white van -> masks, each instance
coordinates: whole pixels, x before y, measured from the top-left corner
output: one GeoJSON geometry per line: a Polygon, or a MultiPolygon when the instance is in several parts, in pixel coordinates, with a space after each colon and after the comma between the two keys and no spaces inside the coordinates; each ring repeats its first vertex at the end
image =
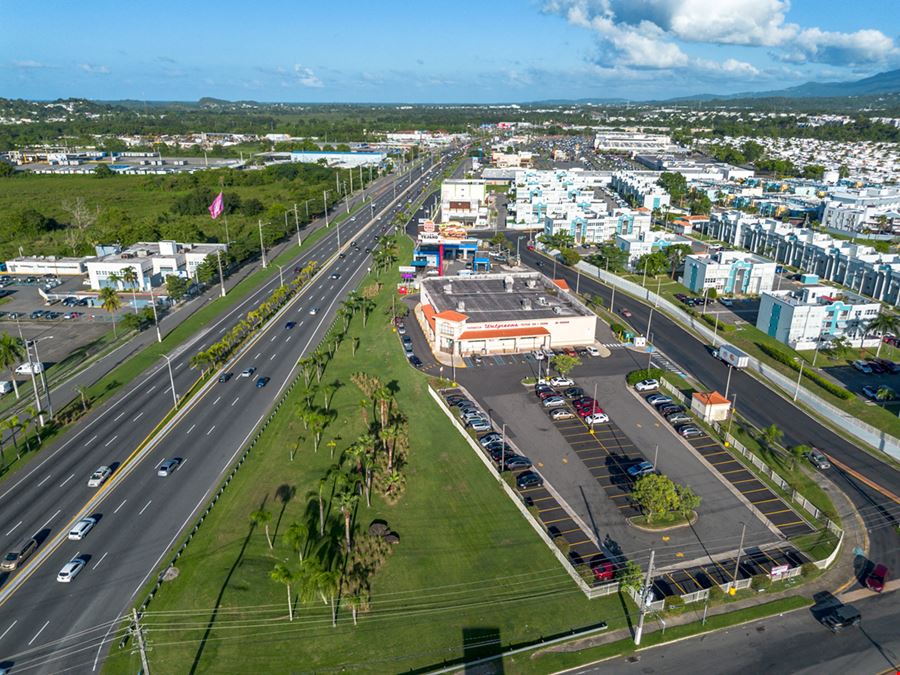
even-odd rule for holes
{"type": "Polygon", "coordinates": [[[13,386],[11,381],[0,381],[0,394],[5,394],[13,391],[13,386]]]}
{"type": "Polygon", "coordinates": [[[43,371],[43,367],[42,363],[37,362],[33,363],[26,363],[19,366],[15,369],[16,374],[25,375],[38,374],[43,371]]]}

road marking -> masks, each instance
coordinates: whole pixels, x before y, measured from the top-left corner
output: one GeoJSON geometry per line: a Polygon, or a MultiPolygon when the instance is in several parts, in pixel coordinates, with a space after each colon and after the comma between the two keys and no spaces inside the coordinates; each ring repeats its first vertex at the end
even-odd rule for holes
{"type": "Polygon", "coordinates": [[[147,504],[139,511],[139,515],[142,515],[145,510],[149,507],[152,502],[152,499],[147,502],[147,504]]]}
{"type": "Polygon", "coordinates": [[[43,631],[47,626],[50,622],[48,619],[45,623],[28,643],[27,643],[30,647],[33,643],[43,631]]]}
{"type": "Polygon", "coordinates": [[[48,481],[51,477],[51,475],[48,475],[41,481],[37,484],[37,488],[41,486],[48,481]]]}
{"type": "Polygon", "coordinates": [[[62,487],[72,479],[75,475],[73,472],[65,481],[58,486],[61,487],[62,487]]]}
{"type": "Polygon", "coordinates": [[[232,407],[238,402],[239,398],[240,397],[236,397],[232,403],[231,405],[232,407]]]}
{"type": "Polygon", "coordinates": [[[274,360],[274,359],[277,355],[278,354],[274,354],[270,357],[270,361],[274,360]]]}
{"type": "Polygon", "coordinates": [[[277,338],[278,336],[276,332],[275,336],[274,334],[270,340],[270,342],[274,342],[277,338]]]}
{"type": "Polygon", "coordinates": [[[108,447],[110,445],[117,439],[118,435],[116,435],[106,443],[104,447],[108,447]]]}
{"type": "Polygon", "coordinates": [[[16,619],[10,625],[1,635],[0,633],[0,639],[2,639],[16,624],[18,620],[16,619]]]}
{"type": "Polygon", "coordinates": [[[261,355],[261,352],[259,352],[252,358],[256,359],[260,357],[259,356],[261,355]]]}
{"type": "Polygon", "coordinates": [[[8,536],[13,532],[21,525],[23,521],[20,520],[20,521],[7,532],[5,536],[8,536]]]}
{"type": "Polygon", "coordinates": [[[97,437],[97,435],[95,435],[85,443],[84,446],[85,447],[89,446],[97,437]]]}
{"type": "Polygon", "coordinates": [[[209,436],[215,428],[215,425],[213,425],[209,430],[206,435],[209,436]]]}
{"type": "Polygon", "coordinates": [[[101,557],[98,561],[92,568],[92,570],[95,570],[105,558],[108,554],[107,550],[101,557]]]}
{"type": "Polygon", "coordinates": [[[44,529],[61,511],[62,510],[56,510],[58,511],[52,515],[40,528],[37,529],[41,530],[44,529]]]}
{"type": "Polygon", "coordinates": [[[186,434],[190,434],[193,429],[195,428],[196,424],[192,424],[190,428],[187,430],[186,434]]]}
{"type": "Polygon", "coordinates": [[[123,501],[113,512],[115,515],[122,507],[127,502],[127,498],[123,500],[123,501]]]}
{"type": "Polygon", "coordinates": [[[287,336],[285,342],[289,342],[291,340],[291,336],[289,336],[291,335],[287,336]]]}
{"type": "Polygon", "coordinates": [[[133,418],[132,422],[136,422],[144,413],[144,410],[137,415],[137,416],[133,418]]]}
{"type": "Polygon", "coordinates": [[[115,417],[113,421],[117,421],[126,414],[125,413],[123,410],[117,417],[115,417]]]}
{"type": "Polygon", "coordinates": [[[156,389],[157,385],[154,385],[147,390],[147,393],[150,393],[156,389]]]}
{"type": "Polygon", "coordinates": [[[213,405],[216,405],[221,398],[221,395],[214,400],[213,405]]]}

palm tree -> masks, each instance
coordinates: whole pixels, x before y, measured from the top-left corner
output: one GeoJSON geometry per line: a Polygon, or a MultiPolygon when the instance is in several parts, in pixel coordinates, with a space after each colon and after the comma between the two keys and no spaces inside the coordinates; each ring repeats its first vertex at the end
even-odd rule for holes
{"type": "Polygon", "coordinates": [[[101,307],[105,310],[111,313],[112,317],[114,332],[114,337],[117,337],[116,322],[116,318],[114,314],[117,310],[121,308],[121,301],[115,288],[108,286],[104,286],[99,293],[99,298],[101,302],[101,307]]]}
{"type": "Polygon", "coordinates": [[[293,621],[292,593],[291,586],[294,580],[294,574],[287,566],[278,562],[270,573],[270,578],[277,583],[286,584],[288,599],[289,621],[293,621]]]}
{"type": "Polygon", "coordinates": [[[317,583],[320,594],[324,600],[328,598],[326,602],[330,601],[332,618],[332,626],[336,628],[336,598],[340,589],[340,573],[334,569],[330,571],[324,571],[318,575],[317,583]]]}
{"type": "Polygon", "coordinates": [[[133,306],[136,315],[138,311],[136,304],[136,287],[138,280],[138,275],[134,267],[130,266],[124,269],[122,275],[122,280],[131,287],[131,290],[133,298],[133,306]]]}
{"type": "Polygon", "coordinates": [[[2,422],[3,427],[10,432],[13,442],[17,460],[20,459],[20,453],[18,447],[16,434],[20,427],[20,421],[18,416],[12,415],[2,422]]]}
{"type": "Polygon", "coordinates": [[[122,280],[123,276],[116,272],[111,272],[107,278],[108,282],[113,284],[114,288],[118,289],[118,285],[122,280]]]}
{"type": "Polygon", "coordinates": [[[303,560],[303,554],[304,548],[309,536],[309,528],[306,523],[299,521],[294,521],[287,529],[284,536],[286,543],[298,552],[299,560],[302,564],[303,560]]]}
{"type": "Polygon", "coordinates": [[[310,430],[313,434],[314,438],[314,452],[317,452],[319,446],[321,441],[322,434],[329,420],[324,415],[319,412],[311,412],[308,417],[308,423],[310,430]]]}
{"type": "Polygon", "coordinates": [[[200,370],[202,375],[205,375],[207,369],[211,364],[213,360],[209,351],[200,351],[193,355],[190,360],[190,367],[196,370],[200,370]]]}
{"type": "Polygon", "coordinates": [[[346,551],[349,553],[351,549],[351,521],[354,508],[358,500],[358,495],[355,491],[347,489],[338,494],[338,502],[339,508],[344,519],[345,531],[345,537],[346,551]]]}
{"type": "Polygon", "coordinates": [[[0,337],[0,368],[10,370],[12,382],[17,401],[20,397],[17,385],[15,370],[24,355],[24,347],[14,338],[7,333],[3,333],[0,337]]]}
{"type": "Polygon", "coordinates": [[[84,413],[87,412],[88,407],[87,402],[87,394],[88,388],[84,385],[79,385],[76,389],[77,393],[80,397],[84,413]]]}
{"type": "Polygon", "coordinates": [[[364,605],[362,597],[358,592],[351,595],[347,596],[346,595],[344,600],[350,608],[354,626],[357,626],[357,616],[359,611],[364,605]]]}
{"type": "Polygon", "coordinates": [[[327,474],[319,479],[317,487],[317,497],[319,512],[319,537],[324,536],[325,518],[325,500],[324,495],[326,487],[331,483],[331,476],[327,474]]]}
{"type": "Polygon", "coordinates": [[[392,471],[385,479],[385,486],[387,494],[392,495],[399,490],[403,483],[403,475],[396,471],[392,471]]]}
{"type": "Polygon", "coordinates": [[[891,402],[896,396],[894,390],[888,386],[882,384],[879,388],[876,393],[876,400],[882,403],[891,402]]]}
{"type": "Polygon", "coordinates": [[[888,333],[896,333],[900,327],[900,317],[894,314],[888,313],[879,313],[877,317],[870,321],[865,328],[866,332],[871,331],[877,333],[881,338],[876,353],[877,358],[880,354],[880,350],[884,342],[883,337],[888,333]]]}
{"type": "Polygon", "coordinates": [[[265,534],[270,550],[273,549],[273,543],[270,535],[269,526],[272,519],[272,513],[264,509],[259,509],[250,514],[250,521],[256,526],[260,525],[264,527],[265,534]]]}

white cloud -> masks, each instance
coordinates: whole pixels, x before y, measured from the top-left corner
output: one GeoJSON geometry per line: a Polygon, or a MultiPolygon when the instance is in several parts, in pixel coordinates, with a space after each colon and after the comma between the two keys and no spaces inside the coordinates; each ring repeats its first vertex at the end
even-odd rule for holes
{"type": "MultiPolygon", "coordinates": [[[[690,58],[676,42],[769,47],[778,59],[794,63],[812,62],[836,65],[878,65],[900,58],[900,52],[892,39],[877,29],[860,30],[853,33],[830,32],[786,22],[785,18],[790,6],[788,0],[546,0],[544,6],[546,12],[562,15],[574,25],[593,30],[598,36],[603,57],[619,59],[623,65],[639,68],[662,69],[709,64],[690,58]]],[[[728,59],[720,64],[719,69],[740,74],[749,73],[750,64],[728,59]]]]}
{"type": "Polygon", "coordinates": [[[15,67],[23,69],[38,69],[50,67],[35,60],[16,60],[12,62],[15,67]]]}
{"type": "Polygon", "coordinates": [[[103,65],[96,65],[85,63],[81,63],[83,64],[79,64],[79,68],[85,72],[92,74],[109,74],[110,70],[107,66],[103,65]]]}
{"type": "Polygon", "coordinates": [[[299,64],[295,64],[293,68],[297,83],[303,86],[313,88],[319,88],[324,87],[324,83],[319,79],[311,68],[305,67],[299,64]]]}

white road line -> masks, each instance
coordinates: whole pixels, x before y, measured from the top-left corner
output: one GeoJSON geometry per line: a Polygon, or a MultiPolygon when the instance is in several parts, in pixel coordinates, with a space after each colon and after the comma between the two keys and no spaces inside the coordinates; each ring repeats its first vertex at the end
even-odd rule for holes
{"type": "Polygon", "coordinates": [[[132,422],[136,422],[144,413],[144,410],[137,415],[137,416],[133,418],[132,422]]]}
{"type": "Polygon", "coordinates": [[[215,428],[215,425],[213,425],[209,430],[206,435],[209,436],[215,428]]]}
{"type": "Polygon", "coordinates": [[[97,435],[95,435],[85,443],[84,446],[85,447],[89,446],[97,437],[97,435]]]}
{"type": "Polygon", "coordinates": [[[221,398],[221,395],[214,400],[213,405],[216,405],[221,398]]]}
{"type": "Polygon", "coordinates": [[[18,620],[16,619],[10,625],[1,635],[0,633],[0,639],[2,639],[16,624],[18,620]]]}
{"type": "Polygon", "coordinates": [[[31,646],[34,642],[47,626],[50,622],[48,619],[45,623],[28,643],[27,642],[28,646],[31,646]]]}
{"type": "Polygon", "coordinates": [[[196,424],[192,424],[190,428],[187,430],[186,434],[192,433],[190,432],[195,428],[196,424]]]}
{"type": "Polygon", "coordinates": [[[75,475],[73,472],[65,481],[64,481],[58,486],[61,487],[62,487],[72,479],[75,475]]]}
{"type": "Polygon", "coordinates": [[[122,501],[122,502],[113,512],[114,514],[118,512],[125,504],[127,502],[127,498],[122,501]]]}
{"type": "Polygon", "coordinates": [[[274,360],[274,359],[277,355],[278,354],[274,354],[270,357],[270,361],[274,360]]]}
{"type": "Polygon", "coordinates": [[[147,390],[147,393],[150,393],[156,389],[157,385],[154,385],[147,390]]]}
{"type": "Polygon", "coordinates": [[[92,568],[92,570],[95,570],[105,558],[108,554],[107,550],[101,557],[98,561],[92,568]]]}
{"type": "Polygon", "coordinates": [[[139,515],[142,515],[145,510],[149,507],[152,502],[152,499],[147,502],[147,504],[139,511],[139,515]]]}
{"type": "Polygon", "coordinates": [[[48,475],[41,481],[37,484],[37,488],[41,486],[48,481],[51,477],[51,475],[48,475]]]}
{"type": "Polygon", "coordinates": [[[275,336],[274,334],[270,340],[270,342],[273,342],[277,339],[278,335],[276,332],[275,336]]]}
{"type": "Polygon", "coordinates": [[[8,536],[13,532],[21,525],[23,521],[20,520],[20,521],[7,532],[5,536],[8,536]]]}
{"type": "Polygon", "coordinates": [[[261,355],[261,352],[259,352],[252,358],[256,359],[260,357],[259,356],[261,355]]]}
{"type": "Polygon", "coordinates": [[[231,405],[232,407],[238,402],[239,398],[240,397],[236,397],[232,403],[231,405]]]}
{"type": "Polygon", "coordinates": [[[37,528],[40,530],[46,528],[46,526],[62,511],[60,510],[56,510],[58,511],[52,515],[40,528],[37,528]]]}
{"type": "Polygon", "coordinates": [[[108,447],[110,445],[117,439],[118,435],[116,435],[106,443],[104,447],[108,447]]]}
{"type": "Polygon", "coordinates": [[[117,421],[126,414],[123,410],[117,417],[115,417],[113,421],[117,421]]]}
{"type": "Polygon", "coordinates": [[[174,370],[176,370],[185,365],[184,362],[180,362],[175,366],[174,370]]]}
{"type": "Polygon", "coordinates": [[[291,340],[291,336],[290,335],[286,337],[285,341],[286,343],[290,341],[291,340]]]}

